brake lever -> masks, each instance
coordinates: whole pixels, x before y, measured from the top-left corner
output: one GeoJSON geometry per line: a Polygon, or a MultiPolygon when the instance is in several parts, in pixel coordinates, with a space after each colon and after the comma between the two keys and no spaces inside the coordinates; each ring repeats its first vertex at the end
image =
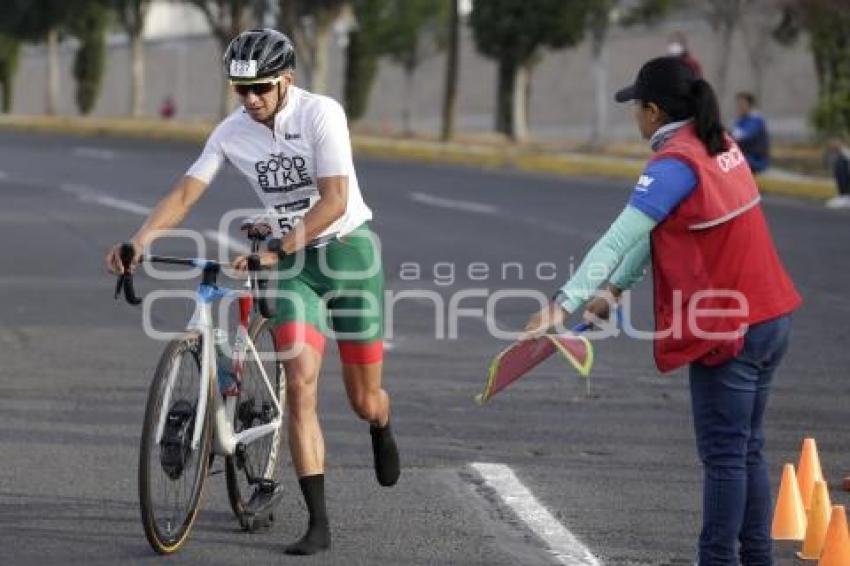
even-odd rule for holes
{"type": "Polygon", "coordinates": [[[143,300],[137,296],[134,289],[132,274],[130,267],[135,254],[135,249],[133,245],[129,243],[125,243],[121,246],[119,254],[124,272],[118,276],[115,291],[114,298],[117,299],[122,290],[126,301],[132,305],[139,305],[143,300]]]}

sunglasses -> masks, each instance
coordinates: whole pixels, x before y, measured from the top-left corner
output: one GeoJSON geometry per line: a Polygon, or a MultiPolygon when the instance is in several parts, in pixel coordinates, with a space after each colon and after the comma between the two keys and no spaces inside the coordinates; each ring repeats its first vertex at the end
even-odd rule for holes
{"type": "Polygon", "coordinates": [[[264,95],[271,91],[278,83],[278,81],[270,82],[247,84],[240,84],[234,85],[235,92],[240,96],[244,97],[251,93],[260,96],[264,95]]]}

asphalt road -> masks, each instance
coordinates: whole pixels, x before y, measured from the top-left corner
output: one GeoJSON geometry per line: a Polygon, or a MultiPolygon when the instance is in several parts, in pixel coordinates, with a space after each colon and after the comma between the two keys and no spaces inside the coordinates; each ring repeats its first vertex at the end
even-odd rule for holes
{"type": "MultiPolygon", "coordinates": [[[[432,302],[402,299],[396,304],[385,374],[405,470],[396,488],[382,490],[374,480],[367,428],[347,407],[334,347],[330,348],[320,385],[321,418],[326,433],[328,498],[334,533],[334,550],[308,560],[284,557],[281,547],[301,534],[305,514],[291,471],[278,523],[268,533],[242,534],[227,507],[223,474],[213,474],[192,538],[170,564],[556,564],[544,542],[469,465],[478,462],[505,464],[551,514],[605,564],[692,564],[699,525],[701,474],[695,452],[685,374],[658,375],[647,343],[621,337],[597,343],[591,398],[559,360],[552,360],[484,408],[472,401],[484,381],[488,361],[505,343],[491,337],[481,316],[464,316],[457,325],[457,339],[440,338],[434,327],[450,332],[451,317],[437,325],[432,302]]],[[[146,389],[163,345],[142,333],[140,310],[111,300],[113,281],[103,270],[102,258],[109,245],[130,235],[151,207],[198,153],[193,145],[0,133],[0,501],[0,564],[114,564],[159,562],[144,540],[137,505],[136,465],[146,389]]],[[[465,289],[528,289],[550,294],[567,276],[570,258],[577,260],[623,206],[629,187],[624,183],[360,159],[357,171],[383,243],[388,290],[432,290],[447,303],[465,289]]],[[[850,302],[843,288],[850,268],[850,214],[802,202],[767,198],[766,210],[782,256],[807,302],[796,316],[791,348],[776,381],[768,416],[768,455],[776,482],[782,463],[796,460],[803,436],[816,437],[825,474],[835,487],[850,469],[848,425],[850,302]]],[[[251,190],[232,171],[222,174],[185,223],[194,230],[214,230],[225,211],[257,204],[251,190]]],[[[519,327],[535,305],[528,299],[499,301],[495,318],[504,329],[519,327]]],[[[634,292],[634,325],[647,329],[650,320],[648,284],[634,292]]],[[[175,329],[185,308],[161,308],[154,322],[175,329]]],[[[195,282],[167,283],[140,278],[142,292],[168,286],[191,289],[195,282]]],[[[780,564],[791,564],[793,545],[779,544],[780,564]]],[[[171,240],[158,249],[180,253],[188,243],[171,240]]],[[[459,306],[480,309],[485,300],[468,296],[459,306]]],[[[850,504],[848,494],[832,489],[833,502],[850,504]]]]}

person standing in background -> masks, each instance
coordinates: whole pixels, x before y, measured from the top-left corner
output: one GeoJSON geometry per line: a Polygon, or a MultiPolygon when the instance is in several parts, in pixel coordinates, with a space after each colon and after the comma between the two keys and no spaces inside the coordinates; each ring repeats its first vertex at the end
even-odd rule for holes
{"type": "Polygon", "coordinates": [[[827,153],[827,159],[835,180],[838,195],[828,200],[826,204],[827,208],[850,208],[850,148],[840,139],[836,138],[829,141],[827,153]]]}
{"type": "Polygon", "coordinates": [[[168,120],[174,117],[176,110],[176,106],[174,101],[171,95],[169,95],[164,98],[160,107],[160,115],[162,119],[168,120]]]}
{"type": "Polygon", "coordinates": [[[702,78],[703,76],[701,65],[688,49],[686,37],[681,31],[675,31],[669,36],[667,49],[668,55],[678,58],[688,66],[693,71],[697,78],[702,78]]]}
{"type": "Polygon", "coordinates": [[[737,117],[735,121],[732,136],[738,144],[744,155],[753,173],[759,174],[768,168],[770,161],[770,150],[769,137],[765,119],[756,109],[756,100],[754,94],[747,92],[739,92],[736,96],[736,109],[737,117]]]}

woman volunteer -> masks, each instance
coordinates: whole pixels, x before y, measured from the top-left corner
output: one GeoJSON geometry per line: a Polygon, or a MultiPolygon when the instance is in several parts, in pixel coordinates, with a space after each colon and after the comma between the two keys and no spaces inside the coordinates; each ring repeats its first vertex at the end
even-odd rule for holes
{"type": "Polygon", "coordinates": [[[767,467],[762,452],[764,441],[763,420],[771,379],[787,347],[792,312],[802,301],[780,262],[761,208],[757,187],[741,151],[723,129],[715,96],[709,84],[676,58],[662,57],[650,61],[641,68],[634,84],[616,93],[617,102],[635,101],[634,116],[643,137],[649,140],[654,154],[637,183],[624,210],[587,255],[575,275],[561,288],[550,305],[530,318],[523,338],[535,337],[563,324],[567,317],[587,303],[588,312],[606,313],[608,301],[594,295],[602,283],[615,298],[639,280],[647,264],[652,263],[655,319],[654,353],[657,367],[664,372],[689,364],[690,386],[697,445],[704,469],[703,526],[699,541],[699,565],[737,565],[736,542],[743,565],[772,565],[770,530],[770,490],[767,467]]]}

